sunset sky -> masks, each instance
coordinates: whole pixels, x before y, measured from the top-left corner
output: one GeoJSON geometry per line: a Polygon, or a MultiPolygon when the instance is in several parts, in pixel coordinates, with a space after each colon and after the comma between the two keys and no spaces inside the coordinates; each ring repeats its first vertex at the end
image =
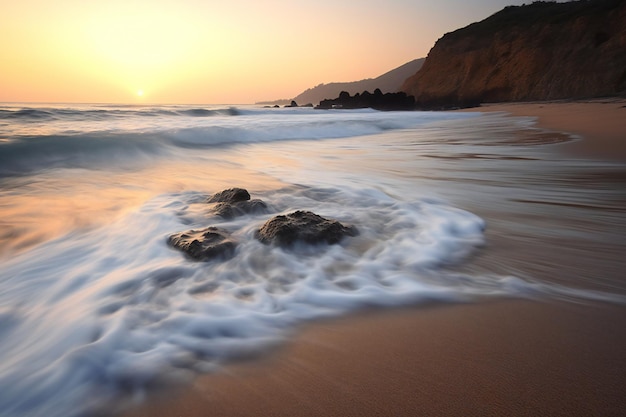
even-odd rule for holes
{"type": "Polygon", "coordinates": [[[320,83],[357,80],[377,76],[413,59],[426,56],[435,41],[445,33],[482,19],[510,4],[523,4],[524,0],[446,0],[430,1],[408,0],[313,0],[236,0],[220,1],[198,0],[113,0],[103,1],[81,0],[0,0],[0,102],[210,103],[221,104],[237,104],[291,97],[320,83]]]}

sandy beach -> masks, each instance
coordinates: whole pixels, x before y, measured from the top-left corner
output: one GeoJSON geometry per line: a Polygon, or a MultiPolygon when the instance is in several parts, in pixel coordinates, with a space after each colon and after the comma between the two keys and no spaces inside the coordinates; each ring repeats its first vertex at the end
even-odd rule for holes
{"type": "MultiPolygon", "coordinates": [[[[623,305],[591,302],[563,302],[556,300],[503,300],[472,304],[420,306],[395,310],[375,310],[343,318],[308,324],[281,348],[258,360],[229,365],[218,373],[198,377],[193,384],[179,390],[156,393],[146,403],[127,412],[124,416],[399,416],[403,415],[428,416],[620,416],[626,414],[626,355],[626,309],[623,305]]],[[[482,106],[481,111],[504,111],[513,115],[538,117],[538,127],[572,133],[583,139],[560,146],[565,154],[577,157],[609,158],[619,161],[626,161],[626,101],[610,99],[585,102],[503,104],[482,106]]],[[[496,249],[492,254],[474,261],[478,269],[498,265],[503,256],[516,259],[518,271],[549,281],[558,273],[582,285],[591,277],[603,277],[623,289],[623,255],[613,247],[602,248],[602,256],[581,258],[564,240],[547,242],[542,248],[522,239],[508,240],[497,227],[487,233],[487,244],[496,249]]],[[[617,174],[623,178],[624,166],[617,174]]]]}

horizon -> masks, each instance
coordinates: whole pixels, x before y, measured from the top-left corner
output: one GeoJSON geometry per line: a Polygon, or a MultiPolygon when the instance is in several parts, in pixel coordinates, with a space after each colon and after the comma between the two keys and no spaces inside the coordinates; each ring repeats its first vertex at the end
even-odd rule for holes
{"type": "Polygon", "coordinates": [[[198,0],[148,2],[144,0],[129,3],[117,0],[103,4],[86,4],[77,0],[63,0],[53,4],[39,0],[26,0],[19,3],[4,3],[2,9],[6,23],[0,29],[2,39],[18,39],[17,43],[5,42],[0,46],[0,57],[4,73],[0,83],[0,102],[39,104],[200,105],[246,105],[264,101],[289,100],[309,88],[323,83],[355,81],[379,76],[412,60],[425,57],[435,41],[446,33],[483,19],[509,5],[520,5],[525,1],[482,0],[471,5],[459,0],[445,0],[433,5],[400,0],[384,5],[368,0],[355,7],[352,3],[323,0],[313,3],[284,3],[276,0],[261,4],[245,0],[239,0],[226,4],[207,4],[198,0]]]}

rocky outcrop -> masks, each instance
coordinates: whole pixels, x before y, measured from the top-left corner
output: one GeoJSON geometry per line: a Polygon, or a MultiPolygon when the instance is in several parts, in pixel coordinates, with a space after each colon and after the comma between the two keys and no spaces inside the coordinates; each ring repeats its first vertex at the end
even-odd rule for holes
{"type": "Polygon", "coordinates": [[[340,93],[338,98],[322,100],[316,109],[327,109],[336,108],[347,109],[370,108],[381,110],[413,110],[415,106],[415,100],[413,96],[407,96],[407,94],[402,92],[396,93],[389,93],[383,94],[380,89],[376,89],[373,94],[365,90],[362,94],[357,93],[352,97],[348,92],[344,91],[340,93]]]}
{"type": "Polygon", "coordinates": [[[322,243],[333,244],[340,242],[346,236],[355,236],[357,232],[356,228],[352,226],[346,226],[335,220],[330,220],[308,211],[297,211],[289,214],[277,216],[267,221],[256,233],[256,238],[263,243],[268,244],[273,244],[283,247],[289,247],[298,242],[309,244],[318,244],[322,243]]]}
{"type": "Polygon", "coordinates": [[[210,209],[213,213],[226,219],[230,219],[247,214],[257,214],[266,213],[268,208],[264,201],[257,199],[250,199],[250,195],[247,190],[239,188],[232,188],[215,194],[206,201],[215,205],[210,209]]]}
{"type": "MultiPolygon", "coordinates": [[[[336,244],[346,236],[356,236],[358,232],[354,226],[346,226],[335,220],[327,219],[308,211],[297,211],[289,214],[277,216],[267,221],[255,234],[255,238],[266,244],[274,244],[279,247],[288,248],[299,242],[306,244],[336,244]]],[[[238,242],[233,238],[228,230],[212,226],[199,230],[191,230],[170,235],[167,240],[168,245],[181,251],[190,258],[197,261],[225,260],[234,256],[238,242]]],[[[247,213],[258,214],[267,212],[267,205],[259,199],[251,200],[247,190],[239,188],[232,188],[217,193],[207,199],[206,203],[215,205],[212,209],[213,213],[227,219],[247,213]]]]}
{"type": "Polygon", "coordinates": [[[206,201],[209,203],[216,203],[220,202],[225,203],[236,203],[244,201],[250,200],[251,196],[247,190],[240,188],[231,188],[214,194],[206,201]]]}
{"type": "Polygon", "coordinates": [[[443,36],[430,51],[423,67],[403,84],[402,90],[416,97],[417,104],[422,107],[443,107],[468,106],[483,102],[521,101],[598,97],[626,94],[626,0],[593,0],[563,3],[537,2],[523,6],[510,6],[484,20],[443,36]]]}
{"type": "Polygon", "coordinates": [[[168,239],[168,244],[173,247],[180,250],[192,259],[200,261],[204,261],[216,259],[227,259],[233,256],[236,248],[236,243],[231,237],[228,231],[214,227],[209,227],[202,230],[192,230],[171,235],[168,239]]]}

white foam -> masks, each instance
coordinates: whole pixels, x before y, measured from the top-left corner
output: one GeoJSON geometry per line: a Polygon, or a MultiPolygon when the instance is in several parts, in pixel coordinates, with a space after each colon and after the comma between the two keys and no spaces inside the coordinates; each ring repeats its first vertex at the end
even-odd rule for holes
{"type": "Polygon", "coordinates": [[[75,405],[96,406],[112,396],[130,392],[138,399],[150,385],[187,379],[196,372],[210,370],[226,359],[246,355],[280,342],[289,328],[299,321],[340,314],[366,305],[392,306],[429,300],[452,302],[490,296],[514,296],[563,295],[607,300],[603,294],[532,284],[509,277],[475,277],[441,272],[439,266],[460,261],[483,243],[484,221],[471,213],[432,201],[398,201],[375,190],[308,189],[301,186],[262,195],[279,212],[300,208],[356,225],[361,233],[334,246],[302,247],[286,250],[261,244],[253,238],[254,232],[269,216],[247,216],[229,222],[207,218],[192,208],[198,200],[196,192],[161,196],[116,223],[79,235],[70,235],[37,248],[5,264],[2,282],[10,291],[1,293],[0,330],[0,386],[6,387],[0,395],[0,415],[65,416],[86,412],[75,405]],[[224,262],[194,263],[165,245],[167,235],[187,228],[204,227],[209,223],[228,228],[240,242],[234,258],[224,262]],[[83,398],[93,398],[94,403],[83,404],[83,398]],[[89,397],[94,389],[100,395],[89,397]]]}

